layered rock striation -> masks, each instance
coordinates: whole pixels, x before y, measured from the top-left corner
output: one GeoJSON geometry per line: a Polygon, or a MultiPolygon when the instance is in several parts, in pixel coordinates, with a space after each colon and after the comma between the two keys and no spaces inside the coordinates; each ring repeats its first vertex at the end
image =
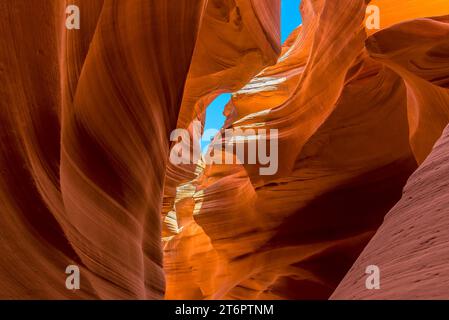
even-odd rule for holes
{"type": "MultiPolygon", "coordinates": [[[[304,22],[288,39],[276,64],[263,70],[241,89],[235,92],[225,111],[227,129],[279,129],[279,169],[275,176],[262,176],[258,170],[262,165],[206,165],[202,173],[189,182],[197,190],[177,204],[184,228],[168,241],[164,252],[168,285],[167,298],[202,299],[324,299],[329,297],[383,221],[385,215],[401,197],[402,189],[410,175],[425,159],[448,122],[447,71],[447,17],[421,18],[427,15],[449,14],[448,4],[438,1],[426,5],[413,1],[392,2],[376,1],[383,17],[380,31],[367,30],[364,24],[366,1],[303,1],[301,7],[304,22]],[[190,211],[190,220],[185,219],[190,211]]],[[[217,136],[216,140],[227,142],[225,137],[217,136]]]]}
{"type": "MultiPolygon", "coordinates": [[[[253,6],[246,0],[239,6],[233,1],[119,1],[80,0],[47,2],[35,1],[0,2],[2,38],[0,53],[2,92],[1,162],[2,254],[0,278],[3,298],[163,298],[165,289],[162,261],[160,215],[168,156],[170,132],[176,128],[184,100],[199,93],[188,89],[191,79],[230,69],[241,70],[227,81],[230,89],[236,88],[276,58],[279,28],[272,16],[279,10],[279,1],[259,1],[253,6]],[[228,47],[229,55],[203,57],[210,48],[201,48],[198,34],[206,33],[203,38],[215,30],[223,30],[223,35],[214,42],[218,51],[223,38],[241,39],[242,47],[228,47]],[[66,265],[79,265],[82,277],[81,291],[72,292],[65,288],[66,265]],[[79,6],[81,14],[81,30],[65,30],[66,8],[69,4],[79,6]],[[245,61],[240,61],[245,50],[249,52],[245,61]],[[245,70],[244,65],[248,60],[252,63],[245,70]],[[201,68],[195,60],[203,62],[201,68]]],[[[191,109],[181,113],[193,119],[191,109]]]]}
{"type": "MultiPolygon", "coordinates": [[[[445,298],[447,261],[441,259],[446,241],[444,210],[447,131],[434,148],[449,120],[449,3],[444,0],[415,1],[303,0],[301,6],[303,22],[280,47],[279,30],[280,0],[179,0],[153,1],[89,0],[55,1],[0,1],[0,124],[0,210],[3,216],[0,225],[0,298],[67,299],[304,299],[349,298],[445,298]],[[261,175],[262,163],[229,165],[204,163],[174,164],[169,161],[171,132],[178,127],[194,132],[194,122],[204,123],[206,107],[222,92],[232,92],[232,99],[223,112],[227,117],[224,128],[242,131],[239,141],[247,146],[245,130],[278,129],[277,171],[272,175],[261,175]],[[363,290],[364,265],[377,263],[383,272],[385,292],[363,290]],[[368,30],[364,24],[367,4],[378,5],[381,13],[381,30],[368,30]],[[65,11],[68,4],[80,7],[81,30],[66,30],[65,11]],[[66,266],[77,265],[81,272],[81,290],[66,290],[66,266]]],[[[235,152],[224,149],[216,152],[235,158],[235,152]]],[[[229,142],[223,134],[216,135],[214,142],[229,142]]]]}

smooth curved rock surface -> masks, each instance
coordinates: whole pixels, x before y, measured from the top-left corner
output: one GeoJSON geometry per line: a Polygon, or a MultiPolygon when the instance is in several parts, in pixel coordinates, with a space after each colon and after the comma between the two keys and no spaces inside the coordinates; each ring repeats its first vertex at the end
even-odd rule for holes
{"type": "Polygon", "coordinates": [[[177,288],[169,297],[179,299],[321,299],[328,298],[381,224],[384,216],[400,198],[407,179],[425,158],[448,121],[444,111],[448,101],[443,86],[446,67],[445,51],[445,17],[414,20],[398,24],[405,19],[419,18],[424,15],[449,13],[446,3],[435,1],[433,6],[424,5],[417,11],[418,2],[402,1],[403,11],[396,18],[391,12],[397,6],[378,1],[382,11],[390,11],[380,32],[374,33],[364,29],[365,1],[332,2],[333,1],[303,1],[301,7],[304,23],[287,39],[277,64],[263,70],[244,87],[235,93],[225,110],[227,128],[279,129],[279,172],[274,176],[260,176],[257,165],[210,165],[188,184],[197,191],[191,196],[187,195],[181,210],[184,217],[190,209],[192,219],[166,245],[168,283],[177,288]],[[414,34],[413,24],[424,24],[421,34],[414,34]],[[428,116],[436,122],[432,127],[424,125],[428,116]],[[389,44],[397,45],[402,55],[392,49],[389,44]],[[416,117],[417,103],[423,108],[416,117]],[[412,67],[415,60],[421,67],[412,67]],[[179,286],[190,288],[184,291],[179,286]]]}
{"type": "MultiPolygon", "coordinates": [[[[193,137],[193,130],[192,124],[196,119],[204,124],[206,107],[221,93],[239,90],[253,77],[268,65],[274,65],[280,52],[280,0],[210,0],[207,5],[200,29],[183,95],[181,107],[177,124],[177,128],[188,128],[193,137]]],[[[164,199],[163,216],[173,208],[177,185],[193,180],[195,175],[196,164],[188,165],[174,165],[170,162],[167,167],[164,191],[164,199]]]]}
{"type": "MultiPolygon", "coordinates": [[[[447,241],[444,212],[448,129],[432,152],[432,148],[449,121],[449,3],[445,0],[372,0],[381,9],[381,30],[367,30],[364,23],[368,0],[302,0],[303,25],[295,30],[281,48],[279,38],[279,0],[132,0],[73,0],[81,8],[81,30],[67,31],[64,26],[67,1],[0,1],[0,109],[0,208],[2,215],[0,253],[0,298],[73,299],[314,299],[339,298],[445,298],[447,260],[442,259],[447,241]],[[189,165],[174,165],[168,161],[171,131],[176,128],[192,129],[193,121],[205,122],[205,109],[218,94],[232,91],[232,99],[225,109],[225,129],[279,129],[279,170],[272,176],[260,175],[261,165],[206,165],[203,160],[189,165]],[[382,290],[368,292],[362,288],[365,263],[378,264],[382,271],[382,290]],[[65,288],[66,266],[74,264],[81,268],[81,290],[70,291],[65,288]]],[[[215,141],[227,139],[217,134],[215,141]]]]}
{"type": "Polygon", "coordinates": [[[1,101],[1,166],[2,174],[0,199],[3,216],[0,272],[1,298],[47,298],[158,299],[164,296],[166,288],[162,267],[161,210],[174,204],[170,198],[163,198],[164,188],[170,194],[170,181],[175,181],[173,189],[183,180],[188,181],[194,174],[195,165],[176,171],[172,176],[167,168],[171,131],[178,126],[187,127],[195,119],[204,119],[204,106],[220,91],[238,89],[263,68],[275,62],[279,52],[279,0],[150,1],[146,0],[124,1],[81,0],[45,2],[34,0],[20,1],[0,1],[2,40],[0,49],[1,101]],[[81,290],[72,292],[65,288],[65,268],[71,264],[79,265],[82,277],[81,290]],[[66,8],[69,4],[78,6],[81,13],[81,30],[65,29],[66,8]]]}
{"type": "Polygon", "coordinates": [[[164,174],[169,146],[168,134],[176,125],[185,83],[191,62],[204,7],[204,1],[177,1],[164,5],[160,2],[136,1],[76,1],[82,13],[81,31],[65,31],[65,1],[44,2],[27,1],[1,1],[2,42],[0,52],[2,92],[1,166],[2,240],[1,246],[2,258],[0,277],[2,298],[162,298],[165,290],[160,237],[160,211],[164,174]],[[79,265],[82,277],[81,290],[73,292],[65,288],[66,266],[72,264],[79,265]],[[169,27],[165,22],[167,16],[172,23],[169,27]],[[176,30],[184,30],[188,37],[176,30]]]}
{"type": "Polygon", "coordinates": [[[402,198],[387,215],[382,225],[333,294],[331,299],[448,299],[448,279],[446,275],[449,267],[449,256],[447,244],[449,240],[447,214],[449,205],[447,176],[449,172],[449,128],[446,129],[442,136],[438,141],[430,154],[421,166],[410,178],[404,190],[402,198]],[[380,273],[380,290],[367,290],[365,286],[366,275],[365,270],[368,265],[375,265],[379,267],[380,273]]]}

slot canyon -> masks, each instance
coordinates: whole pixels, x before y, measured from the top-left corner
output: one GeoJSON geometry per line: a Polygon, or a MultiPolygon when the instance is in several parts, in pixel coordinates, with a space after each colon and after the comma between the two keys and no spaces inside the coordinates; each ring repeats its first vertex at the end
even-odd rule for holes
{"type": "Polygon", "coordinates": [[[0,0],[0,212],[0,299],[377,299],[448,298],[449,278],[449,80],[449,0],[301,0],[302,24],[281,44],[280,25],[281,0],[0,0]],[[179,127],[192,131],[194,121],[205,122],[207,108],[220,93],[233,94],[224,111],[226,129],[278,129],[278,171],[273,175],[260,175],[259,164],[174,164],[169,161],[171,132],[179,127]],[[365,267],[376,264],[382,272],[382,290],[365,290],[365,267]],[[81,276],[80,290],[66,290],[66,266],[78,265],[81,276]],[[381,14],[380,30],[368,29],[365,24],[366,9],[369,4],[378,6],[381,14]],[[67,5],[80,7],[81,25],[79,30],[65,29],[67,5]]]}

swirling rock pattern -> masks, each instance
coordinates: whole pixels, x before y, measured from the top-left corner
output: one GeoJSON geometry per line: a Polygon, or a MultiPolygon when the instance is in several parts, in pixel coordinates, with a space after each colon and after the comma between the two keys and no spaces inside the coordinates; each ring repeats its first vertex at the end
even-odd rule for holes
{"type": "Polygon", "coordinates": [[[168,133],[174,129],[205,3],[201,1],[171,1],[167,3],[142,1],[77,1],[83,14],[80,32],[65,29],[65,1],[27,1],[1,1],[2,44],[0,52],[2,91],[1,187],[2,229],[1,298],[162,298],[165,290],[160,243],[160,210],[163,183],[168,151],[168,133]],[[72,292],[65,288],[65,269],[70,263],[80,266],[82,278],[81,290],[72,292]]]}
{"type": "Polygon", "coordinates": [[[447,176],[449,169],[448,155],[449,127],[448,127],[429,156],[415,173],[410,178],[404,190],[403,197],[387,215],[382,225],[333,294],[331,299],[447,299],[448,280],[446,275],[449,266],[448,255],[448,224],[447,220],[448,192],[447,176]],[[380,290],[366,290],[365,283],[365,268],[369,265],[375,265],[379,267],[380,273],[380,290]]]}
{"type": "Polygon", "coordinates": [[[374,57],[388,64],[404,77],[408,93],[411,144],[416,152],[418,159],[426,159],[408,181],[401,199],[386,216],[383,223],[332,296],[333,299],[447,299],[448,280],[446,275],[448,269],[447,250],[447,185],[449,128],[447,128],[432,150],[433,141],[440,133],[440,129],[448,123],[449,99],[449,66],[447,57],[449,56],[449,16],[424,19],[402,23],[391,28],[399,38],[399,42],[392,43],[386,40],[388,30],[378,33],[368,40],[368,44],[374,57]],[[369,265],[377,265],[381,273],[381,290],[365,290],[365,268],[369,265]],[[398,46],[401,42],[407,44],[398,46]],[[401,55],[396,55],[399,50],[401,55]]]}
{"type": "Polygon", "coordinates": [[[201,116],[188,100],[214,94],[208,88],[197,91],[192,83],[208,77],[217,79],[214,90],[234,90],[240,88],[261,69],[275,62],[279,51],[279,1],[189,0],[150,1],[92,0],[54,1],[0,1],[2,43],[0,48],[1,102],[1,162],[2,173],[0,198],[3,217],[1,225],[2,243],[0,247],[2,254],[0,278],[1,298],[91,298],[114,299],[124,298],[155,299],[164,297],[166,287],[162,268],[161,213],[165,175],[167,169],[170,131],[201,116]],[[81,290],[71,292],[65,288],[65,267],[71,264],[79,265],[82,277],[81,290]],[[81,30],[65,30],[65,9],[69,4],[79,6],[81,14],[81,30]],[[212,43],[204,39],[219,31],[223,34],[212,43]],[[218,79],[228,78],[221,89],[218,79]]]}
{"type": "Polygon", "coordinates": [[[226,106],[226,128],[279,128],[279,170],[276,176],[259,176],[258,165],[210,165],[189,184],[197,186],[193,196],[186,195],[180,214],[185,217],[189,209],[192,217],[175,236],[166,243],[165,251],[169,298],[212,299],[295,299],[328,298],[382,222],[384,216],[399,199],[407,179],[429,153],[448,121],[446,88],[447,68],[447,48],[446,17],[421,19],[426,15],[449,14],[447,2],[436,1],[421,5],[416,1],[385,2],[373,1],[385,15],[380,31],[365,30],[363,22],[367,1],[303,1],[301,7],[304,23],[288,39],[276,64],[265,69],[241,89],[233,93],[232,101],[226,106]]]}
{"type": "Polygon", "coordinates": [[[285,299],[445,297],[446,280],[442,275],[448,264],[436,255],[443,254],[447,236],[444,227],[445,182],[448,130],[431,151],[449,121],[449,3],[445,0],[372,0],[381,10],[381,30],[366,30],[364,20],[367,0],[302,0],[303,23],[281,47],[279,37],[279,0],[74,0],[70,1],[0,0],[0,109],[0,207],[2,215],[0,226],[0,298],[85,299],[285,299]],[[191,128],[194,120],[204,121],[204,112],[210,102],[221,92],[234,93],[225,110],[227,128],[279,129],[279,169],[273,177],[259,174],[260,165],[207,165],[201,161],[186,166],[169,163],[170,134],[174,128],[191,128]],[[387,289],[402,285],[405,290],[366,292],[360,280],[366,263],[380,265],[387,289]],[[80,6],[82,30],[65,30],[65,7],[70,4],[80,6]],[[72,264],[81,267],[81,290],[67,291],[65,267],[72,264]]]}

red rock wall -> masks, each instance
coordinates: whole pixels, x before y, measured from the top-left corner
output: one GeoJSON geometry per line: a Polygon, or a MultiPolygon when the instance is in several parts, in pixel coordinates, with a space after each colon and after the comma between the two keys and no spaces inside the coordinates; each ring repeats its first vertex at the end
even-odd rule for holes
{"type": "Polygon", "coordinates": [[[65,1],[27,1],[0,1],[2,39],[0,51],[1,75],[1,161],[2,175],[0,193],[2,211],[0,281],[3,298],[162,298],[165,290],[160,243],[160,210],[165,167],[167,161],[169,132],[175,128],[185,83],[190,66],[203,11],[203,1],[173,1],[169,3],[142,1],[78,1],[82,15],[81,31],[65,31],[65,1]],[[80,265],[82,281],[81,290],[72,292],[65,288],[65,267],[70,264],[80,265]],[[188,37],[176,30],[183,30],[188,37]]]}
{"type": "Polygon", "coordinates": [[[279,0],[168,0],[164,1],[74,0],[81,10],[81,30],[65,30],[66,1],[0,0],[0,209],[3,217],[0,226],[0,298],[67,299],[295,299],[358,298],[445,298],[444,221],[445,134],[428,157],[449,120],[448,52],[449,4],[446,0],[372,0],[381,9],[381,30],[366,30],[364,23],[367,0],[302,0],[303,23],[280,48],[279,37],[279,0]],[[260,165],[206,165],[203,161],[189,165],[174,165],[169,162],[170,134],[174,128],[191,128],[194,120],[204,122],[206,106],[221,92],[234,93],[225,110],[227,129],[279,129],[279,170],[272,176],[260,175],[260,165]],[[380,265],[384,290],[368,291],[362,289],[365,263],[380,265]],[[73,264],[81,268],[81,290],[70,291],[65,288],[66,266],[73,264]]]}
{"type": "Polygon", "coordinates": [[[260,176],[259,165],[208,165],[200,175],[187,184],[193,191],[180,193],[183,199],[175,204],[172,218],[178,216],[178,231],[165,241],[165,268],[168,286],[167,297],[178,299],[295,299],[328,298],[381,224],[384,216],[400,198],[407,179],[424,159],[448,122],[447,99],[444,87],[447,60],[437,58],[445,53],[445,18],[418,20],[407,23],[420,25],[414,28],[399,22],[433,13],[449,13],[448,5],[437,1],[431,5],[423,5],[417,10],[418,2],[403,1],[404,11],[396,18],[391,12],[390,2],[376,1],[387,17],[377,34],[364,28],[366,2],[362,1],[302,1],[303,25],[295,31],[285,43],[281,56],[276,64],[263,70],[243,88],[233,94],[232,100],[226,107],[226,128],[252,128],[279,129],[279,172],[274,176],[260,176]],[[417,66],[414,70],[407,70],[414,62],[417,66]],[[418,36],[413,30],[422,30],[418,36]]]}
{"type": "Polygon", "coordinates": [[[162,268],[161,217],[163,190],[172,130],[202,116],[204,109],[196,109],[189,101],[213,94],[212,89],[196,88],[196,82],[211,84],[206,79],[216,78],[213,90],[237,90],[264,67],[275,62],[279,51],[279,0],[271,0],[251,2],[229,0],[193,1],[187,0],[149,1],[91,0],[57,1],[18,0],[14,1],[0,1],[2,40],[0,45],[1,115],[1,144],[0,165],[2,172],[0,195],[3,218],[1,225],[0,298],[131,298],[146,299],[163,298],[166,287],[162,268]],[[66,265],[77,264],[81,270],[81,290],[72,292],[65,288],[66,265]],[[66,8],[69,4],[79,6],[81,14],[81,30],[65,29],[66,8]],[[213,32],[221,32],[220,38],[213,32]]]}
{"type": "Polygon", "coordinates": [[[448,154],[449,142],[449,127],[436,144],[432,152],[416,172],[412,175],[408,181],[401,199],[387,215],[382,225],[333,294],[331,299],[448,299],[448,280],[446,275],[449,267],[447,209],[449,204],[448,197],[448,186],[446,177],[449,172],[449,158],[448,154]],[[365,270],[368,265],[375,265],[379,267],[380,273],[380,290],[367,290],[365,286],[366,275],[365,270]]]}
{"type": "Polygon", "coordinates": [[[445,256],[448,238],[446,225],[447,207],[447,191],[446,174],[448,169],[447,160],[449,132],[447,128],[432,150],[435,138],[440,136],[440,129],[448,124],[449,97],[449,16],[407,21],[393,26],[374,35],[368,39],[367,46],[372,56],[390,67],[403,77],[407,90],[411,145],[418,159],[424,162],[407,182],[401,199],[387,215],[379,229],[333,294],[332,299],[447,299],[447,278],[448,262],[445,256]],[[366,277],[365,270],[368,265],[376,265],[380,271],[380,290],[367,290],[365,283],[366,277]],[[396,42],[389,40],[391,33],[395,35],[396,42]]]}

